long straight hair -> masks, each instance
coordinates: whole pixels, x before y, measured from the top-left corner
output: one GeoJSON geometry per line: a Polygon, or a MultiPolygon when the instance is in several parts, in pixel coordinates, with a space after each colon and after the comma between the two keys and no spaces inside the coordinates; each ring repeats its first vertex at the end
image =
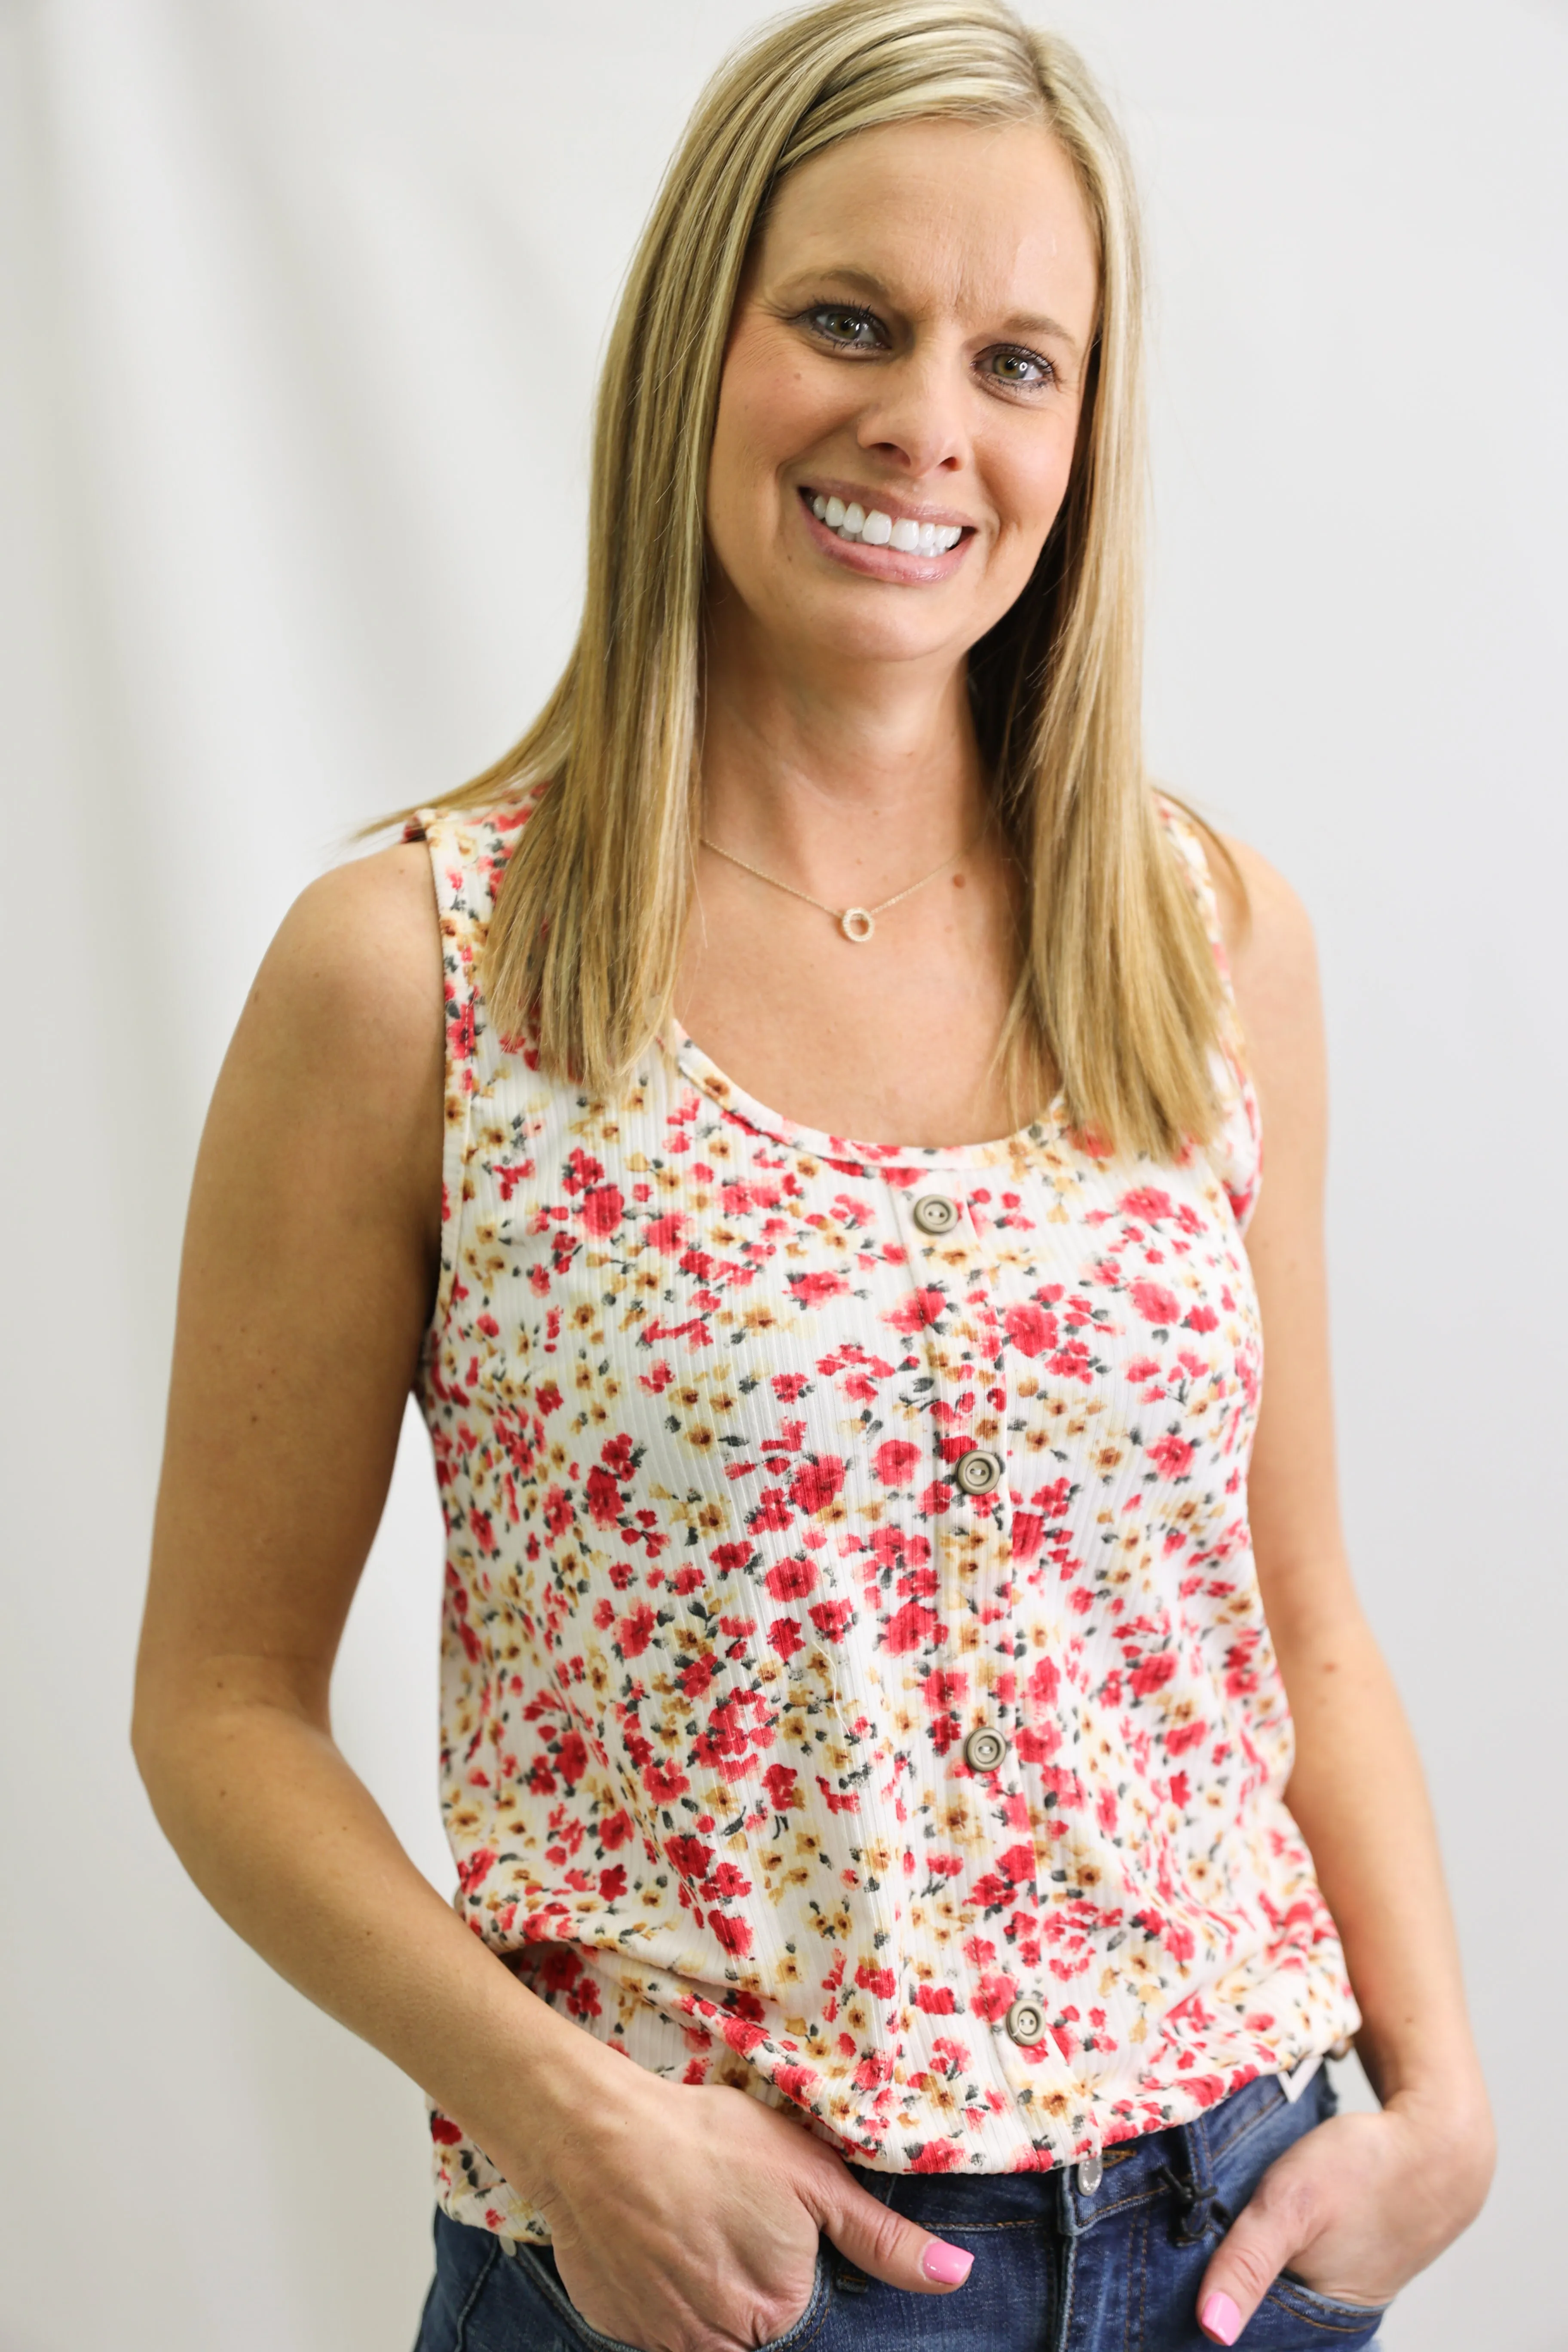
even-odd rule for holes
{"type": "Polygon", "coordinates": [[[439,804],[456,811],[536,800],[502,882],[485,948],[483,982],[501,1034],[528,1034],[544,1068],[604,1094],[628,1071],[668,1017],[691,889],[697,815],[709,460],[727,335],[748,251],[784,175],[828,146],[876,127],[923,119],[1041,123],[1060,142],[1078,173],[1098,250],[1099,309],[1068,490],[1029,584],[968,657],[972,707],[996,813],[1027,883],[1023,967],[1000,1046],[1014,1105],[1035,1116],[1054,1067],[1070,1124],[1106,1148],[1167,1158],[1211,1133],[1217,1112],[1212,1066],[1223,1014],[1215,961],[1194,898],[1159,824],[1141,751],[1143,431],[1141,247],[1131,174],[1121,139],[1081,58],[1054,35],[1028,28],[994,0],[833,0],[778,21],[736,53],[708,85],[673,158],[631,265],[607,351],[595,416],[586,598],[575,647],[547,704],[514,750],[439,804]]]}

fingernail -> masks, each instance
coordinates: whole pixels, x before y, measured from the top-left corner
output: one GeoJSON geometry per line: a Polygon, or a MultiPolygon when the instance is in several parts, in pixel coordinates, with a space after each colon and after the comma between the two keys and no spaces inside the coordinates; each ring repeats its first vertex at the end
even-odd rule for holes
{"type": "Polygon", "coordinates": [[[921,2269],[928,2279],[943,2285],[960,2285],[966,2280],[973,2264],[973,2256],[952,2245],[933,2239],[928,2242],[921,2258],[921,2269]]]}
{"type": "Polygon", "coordinates": [[[1238,2307],[1230,2296],[1223,2292],[1215,2292],[1205,2300],[1199,2313],[1200,2323],[1206,2332],[1226,2346],[1234,2346],[1241,2331],[1241,2317],[1238,2307]]]}

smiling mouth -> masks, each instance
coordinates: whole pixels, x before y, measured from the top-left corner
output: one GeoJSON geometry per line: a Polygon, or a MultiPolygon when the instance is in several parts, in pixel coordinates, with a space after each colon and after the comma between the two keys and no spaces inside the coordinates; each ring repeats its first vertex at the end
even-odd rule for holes
{"type": "Polygon", "coordinates": [[[817,520],[843,541],[872,547],[889,546],[896,551],[931,559],[946,553],[964,536],[963,526],[916,522],[911,517],[894,518],[879,509],[866,509],[857,501],[847,504],[836,496],[814,494],[803,488],[800,494],[817,520]]]}

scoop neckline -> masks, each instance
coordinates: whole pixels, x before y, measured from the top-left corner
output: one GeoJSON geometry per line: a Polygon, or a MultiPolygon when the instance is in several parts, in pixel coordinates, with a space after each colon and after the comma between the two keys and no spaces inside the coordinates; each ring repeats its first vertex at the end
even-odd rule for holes
{"type": "Polygon", "coordinates": [[[687,1078],[724,1110],[732,1113],[746,1125],[789,1147],[830,1161],[851,1162],[875,1169],[953,1167],[1008,1161],[1062,1139],[1066,1129],[1064,1097],[1060,1091],[1037,1119],[1009,1136],[977,1142],[932,1146],[880,1143],[836,1135],[800,1124],[760,1102],[719,1067],[670,1013],[661,1033],[661,1042],[687,1078]]]}

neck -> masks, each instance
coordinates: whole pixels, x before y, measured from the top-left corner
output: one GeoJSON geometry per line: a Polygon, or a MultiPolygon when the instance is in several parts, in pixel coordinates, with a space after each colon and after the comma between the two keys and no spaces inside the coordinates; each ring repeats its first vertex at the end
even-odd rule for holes
{"type": "Polygon", "coordinates": [[[721,611],[710,618],[702,728],[702,831],[723,848],[773,865],[783,878],[837,888],[852,873],[897,884],[911,866],[961,853],[979,833],[986,803],[963,665],[850,661],[806,666],[726,623],[721,611]]]}

